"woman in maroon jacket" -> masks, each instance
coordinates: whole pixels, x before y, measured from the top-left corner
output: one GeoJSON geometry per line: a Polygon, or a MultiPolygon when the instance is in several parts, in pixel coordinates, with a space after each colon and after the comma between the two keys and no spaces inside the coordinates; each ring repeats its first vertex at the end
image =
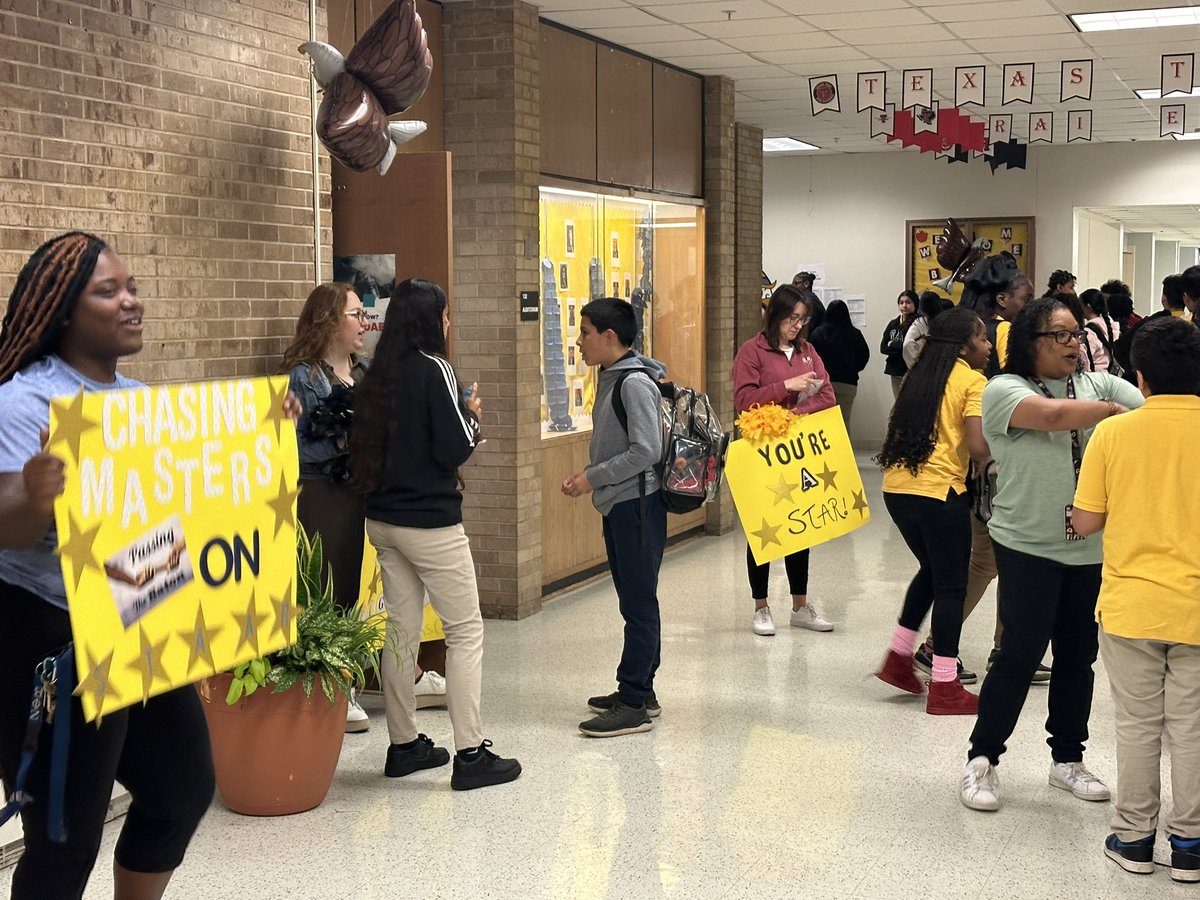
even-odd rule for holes
{"type": "MultiPolygon", "coordinates": [[[[764,330],[740,347],[734,363],[733,372],[735,409],[739,414],[754,405],[773,404],[786,407],[799,415],[831,408],[837,402],[822,360],[807,339],[815,295],[784,284],[774,292],[766,309],[764,330]]],[[[819,615],[807,598],[809,554],[807,549],[785,556],[785,563],[792,599],[791,625],[816,631],[832,631],[834,626],[819,615]]],[[[751,629],[758,635],[775,635],[775,627],[768,604],[769,564],[757,565],[748,544],[747,549],[748,574],[755,608],[751,629]]]]}

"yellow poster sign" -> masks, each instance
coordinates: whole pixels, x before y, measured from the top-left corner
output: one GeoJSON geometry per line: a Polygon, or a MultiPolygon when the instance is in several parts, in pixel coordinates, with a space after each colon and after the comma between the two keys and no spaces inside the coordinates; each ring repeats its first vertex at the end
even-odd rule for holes
{"type": "Polygon", "coordinates": [[[793,418],[784,436],[760,439],[743,438],[729,444],[725,470],[737,511],[755,560],[761,564],[845,535],[869,521],[870,515],[861,478],[839,407],[793,418]]]}
{"type": "Polygon", "coordinates": [[[285,376],[78,394],[52,401],[49,450],[65,461],[66,491],[55,504],[55,520],[74,640],[83,713],[89,720],[282,648],[295,641],[297,450],[295,428],[283,411],[289,381],[285,376]]]}
{"type": "MultiPolygon", "coordinates": [[[[366,618],[373,615],[386,616],[382,587],[382,576],[375,547],[364,536],[363,562],[360,579],[361,590],[357,605],[366,618]]],[[[420,642],[445,639],[442,623],[430,604],[426,595],[422,632],[420,642]]]]}

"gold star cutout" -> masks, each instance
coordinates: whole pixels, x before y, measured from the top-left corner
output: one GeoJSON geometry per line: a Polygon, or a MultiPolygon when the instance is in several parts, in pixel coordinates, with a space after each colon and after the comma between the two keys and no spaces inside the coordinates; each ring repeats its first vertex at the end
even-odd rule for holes
{"type": "Polygon", "coordinates": [[[788,482],[785,474],[781,474],[778,484],[767,488],[775,495],[775,500],[773,506],[785,501],[792,502],[792,493],[799,485],[788,482]]]}
{"type": "Polygon", "coordinates": [[[252,596],[249,604],[244,614],[237,617],[239,629],[239,637],[236,652],[240,655],[243,646],[253,650],[255,656],[261,656],[259,641],[260,631],[270,617],[269,613],[265,612],[259,613],[257,609],[256,597],[252,596]]]}
{"type": "Polygon", "coordinates": [[[150,690],[155,680],[165,675],[163,667],[162,658],[166,645],[170,639],[170,634],[163,636],[157,643],[151,643],[143,626],[140,630],[140,651],[136,662],[129,664],[128,668],[141,674],[143,691],[143,704],[147,701],[150,695],[150,690]]]}
{"type": "Polygon", "coordinates": [[[71,562],[75,588],[77,592],[83,571],[87,568],[99,568],[100,564],[96,558],[93,545],[97,534],[103,523],[102,519],[88,529],[82,531],[72,512],[68,510],[69,531],[67,541],[56,548],[55,553],[71,562]]]}
{"type": "MultiPolygon", "coordinates": [[[[113,659],[112,649],[103,659],[97,661],[88,648],[86,654],[88,675],[78,685],[72,695],[80,697],[86,703],[90,701],[95,711],[95,721],[99,724],[105,699],[110,693],[109,675],[113,659]]],[[[111,691],[114,698],[119,699],[117,692],[111,691]]]]}
{"type": "Polygon", "coordinates": [[[827,461],[826,461],[822,472],[817,473],[817,477],[821,479],[827,489],[836,489],[836,483],[837,471],[831,470],[827,461]]]}
{"type": "Polygon", "coordinates": [[[855,490],[853,494],[854,501],[851,508],[858,511],[861,518],[865,518],[868,507],[865,499],[864,492],[855,490]]]}
{"type": "Polygon", "coordinates": [[[281,473],[279,482],[278,495],[265,504],[275,512],[275,529],[274,536],[277,537],[281,529],[285,526],[295,526],[295,503],[299,493],[299,489],[290,491],[287,489],[285,475],[281,473]]]}
{"type": "Polygon", "coordinates": [[[48,444],[52,446],[62,443],[67,444],[75,461],[80,459],[81,440],[85,432],[100,424],[99,420],[87,417],[83,412],[84,392],[82,385],[77,394],[68,402],[61,399],[52,401],[51,406],[55,414],[56,426],[48,444]]]}
{"type": "Polygon", "coordinates": [[[278,598],[271,597],[271,602],[274,609],[275,619],[275,628],[272,633],[277,633],[289,645],[295,642],[294,625],[296,610],[292,597],[293,586],[289,584],[283,595],[278,598]]]}
{"type": "Polygon", "coordinates": [[[760,539],[763,549],[771,542],[783,546],[776,533],[783,527],[782,525],[770,526],[764,518],[761,529],[750,533],[760,539]]]}
{"type": "Polygon", "coordinates": [[[266,417],[266,421],[274,425],[277,437],[277,442],[281,443],[283,424],[291,422],[284,409],[285,400],[289,391],[289,380],[283,376],[269,378],[268,384],[270,395],[270,405],[266,417]]]}
{"type": "Polygon", "coordinates": [[[216,666],[212,652],[212,639],[222,631],[220,627],[208,627],[205,621],[202,605],[198,603],[194,627],[177,632],[178,636],[188,642],[190,650],[187,671],[189,677],[198,661],[202,661],[207,665],[206,673],[211,674],[216,672],[216,666]]]}
{"type": "Polygon", "coordinates": [[[377,599],[382,592],[382,580],[381,569],[377,564],[373,571],[372,577],[368,587],[368,597],[372,600],[377,599]]]}

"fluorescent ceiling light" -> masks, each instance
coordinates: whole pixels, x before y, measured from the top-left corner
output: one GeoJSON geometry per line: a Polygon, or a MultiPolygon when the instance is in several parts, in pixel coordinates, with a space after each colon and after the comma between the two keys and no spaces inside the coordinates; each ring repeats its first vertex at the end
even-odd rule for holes
{"type": "Polygon", "coordinates": [[[1091,32],[1196,25],[1200,25],[1200,7],[1183,7],[1157,8],[1068,15],[1068,17],[1080,32],[1091,32]]]}
{"type": "Polygon", "coordinates": [[[814,145],[788,137],[781,138],[763,138],[763,153],[781,152],[801,150],[814,150],[819,148],[814,145]]]}
{"type": "MultiPolygon", "coordinates": [[[[1136,95],[1142,99],[1162,99],[1161,89],[1144,89],[1135,91],[1136,95]]],[[[1179,93],[1174,93],[1169,99],[1191,97],[1200,97],[1200,88],[1194,88],[1189,94],[1179,93]]]]}

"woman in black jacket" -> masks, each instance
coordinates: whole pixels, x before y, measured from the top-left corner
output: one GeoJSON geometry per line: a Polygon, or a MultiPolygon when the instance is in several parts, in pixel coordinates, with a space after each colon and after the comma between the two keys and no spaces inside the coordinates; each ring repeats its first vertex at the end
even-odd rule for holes
{"type": "Polygon", "coordinates": [[[901,384],[909,368],[903,357],[903,347],[906,335],[916,316],[916,311],[919,299],[915,291],[905,290],[897,298],[897,305],[900,315],[887,324],[880,345],[880,352],[885,355],[885,372],[891,379],[894,399],[898,398],[901,384]]]}
{"type": "Polygon", "coordinates": [[[849,434],[852,409],[857,390],[859,374],[866,366],[870,357],[869,348],[861,332],[852,323],[847,305],[842,300],[834,300],[828,306],[823,324],[814,331],[810,340],[825,364],[838,404],[842,409],[843,416],[849,434]]]}

